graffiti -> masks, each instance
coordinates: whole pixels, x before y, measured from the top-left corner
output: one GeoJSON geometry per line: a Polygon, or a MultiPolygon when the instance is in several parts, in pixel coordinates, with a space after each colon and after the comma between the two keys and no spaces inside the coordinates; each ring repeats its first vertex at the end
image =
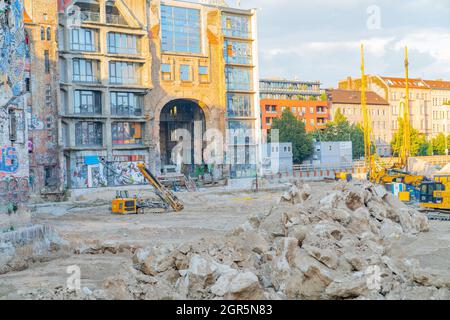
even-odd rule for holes
{"type": "Polygon", "coordinates": [[[16,151],[16,148],[11,146],[5,146],[0,149],[1,150],[0,165],[0,174],[2,173],[6,173],[10,174],[12,173],[16,173],[19,167],[19,163],[18,158],[16,151]]]}
{"type": "Polygon", "coordinates": [[[24,177],[9,177],[0,181],[0,204],[4,205],[8,203],[19,204],[26,202],[29,198],[29,191],[30,191],[28,178],[24,177]]]}
{"type": "Polygon", "coordinates": [[[27,51],[25,40],[23,25],[23,8],[20,0],[0,0],[0,89],[0,106],[4,106],[8,104],[11,99],[15,96],[20,96],[23,90],[25,63],[25,59],[27,51]]]}
{"type": "Polygon", "coordinates": [[[39,119],[35,114],[31,114],[31,115],[29,123],[29,130],[43,130],[44,128],[44,122],[39,119]]]}
{"type": "Polygon", "coordinates": [[[71,187],[77,189],[106,187],[130,185],[139,185],[146,184],[146,181],[140,172],[137,166],[137,162],[106,162],[94,164],[87,164],[83,162],[79,162],[74,166],[72,168],[70,177],[71,181],[71,187]]]}

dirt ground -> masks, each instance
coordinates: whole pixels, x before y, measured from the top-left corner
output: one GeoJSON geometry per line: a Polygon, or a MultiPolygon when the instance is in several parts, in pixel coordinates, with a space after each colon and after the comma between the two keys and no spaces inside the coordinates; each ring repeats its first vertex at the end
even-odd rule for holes
{"type": "MultiPolygon", "coordinates": [[[[105,279],[119,272],[124,265],[130,263],[130,258],[135,248],[155,245],[162,242],[176,244],[223,234],[244,223],[248,217],[254,214],[268,211],[279,199],[283,191],[244,192],[228,192],[210,190],[202,192],[177,194],[184,203],[185,209],[179,213],[174,213],[135,215],[112,215],[107,204],[113,197],[112,193],[94,193],[83,197],[84,202],[95,201],[99,206],[91,207],[62,204],[40,208],[35,215],[36,223],[51,225],[68,243],[70,250],[66,257],[43,263],[34,264],[26,270],[0,275],[0,299],[9,299],[17,297],[21,292],[42,287],[64,287],[68,278],[67,267],[74,265],[79,266],[81,273],[81,286],[91,288],[99,287],[105,279]]],[[[422,265],[450,278],[448,264],[450,260],[450,222],[431,222],[431,230],[416,237],[397,239],[392,248],[393,256],[414,258],[418,259],[422,265]]],[[[334,185],[323,183],[311,183],[312,188],[331,189],[334,185]]],[[[144,191],[141,196],[150,195],[144,191]]]]}

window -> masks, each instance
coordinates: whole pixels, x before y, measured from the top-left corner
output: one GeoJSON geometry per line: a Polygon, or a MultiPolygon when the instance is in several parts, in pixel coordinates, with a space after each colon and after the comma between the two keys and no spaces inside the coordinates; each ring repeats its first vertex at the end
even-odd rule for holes
{"type": "Polygon", "coordinates": [[[91,52],[95,51],[94,34],[93,30],[85,29],[79,29],[73,28],[75,29],[71,29],[71,39],[70,46],[71,50],[80,51],[86,51],[91,52]]]}
{"type": "Polygon", "coordinates": [[[272,110],[271,111],[272,113],[276,113],[277,112],[277,108],[276,105],[272,105],[272,110]]]}
{"type": "Polygon", "coordinates": [[[84,122],[79,122],[75,124],[75,138],[77,146],[98,146],[103,144],[103,127],[101,122],[88,122],[82,121],[84,122]]]}
{"type": "Polygon", "coordinates": [[[208,66],[199,66],[199,80],[201,83],[205,83],[208,82],[209,69],[208,66]]]}
{"type": "MultiPolygon", "coordinates": [[[[228,94],[227,96],[228,100],[227,105],[227,113],[228,117],[252,117],[252,96],[243,94],[228,94]]],[[[266,110],[268,111],[270,110],[270,106],[266,106],[266,110]]]]}
{"type": "Polygon", "coordinates": [[[224,40],[224,55],[226,63],[241,64],[249,65],[252,61],[252,51],[251,44],[246,42],[242,42],[231,40],[224,40]]]}
{"type": "Polygon", "coordinates": [[[17,140],[17,119],[14,110],[10,110],[8,111],[9,119],[9,139],[12,143],[13,142],[17,140]]]}
{"type": "Polygon", "coordinates": [[[250,32],[250,18],[247,16],[243,16],[223,14],[222,19],[222,29],[225,36],[232,37],[245,38],[247,39],[251,37],[250,32]]]}
{"type": "Polygon", "coordinates": [[[162,50],[163,51],[188,53],[199,54],[201,53],[201,37],[200,10],[185,8],[163,5],[161,5],[162,50]]]}
{"type": "Polygon", "coordinates": [[[47,27],[46,32],[46,37],[49,42],[51,39],[51,28],[49,27],[47,27]]]}
{"type": "Polygon", "coordinates": [[[190,76],[191,67],[188,65],[180,65],[180,80],[183,81],[191,81],[191,74],[190,76]]]}
{"type": "Polygon", "coordinates": [[[143,101],[143,97],[144,96],[129,92],[110,92],[111,115],[130,116],[141,116],[142,114],[143,101]]]}
{"type": "Polygon", "coordinates": [[[135,144],[142,144],[143,132],[144,130],[143,123],[123,122],[117,122],[112,124],[112,143],[116,145],[135,144]]]}
{"type": "Polygon", "coordinates": [[[48,74],[50,73],[50,65],[49,56],[49,52],[50,51],[46,50],[44,52],[44,63],[45,73],[48,74]]]}
{"type": "Polygon", "coordinates": [[[30,86],[30,78],[26,77],[28,78],[25,78],[25,82],[26,92],[30,92],[31,87],[30,86]]]}
{"type": "Polygon", "coordinates": [[[314,114],[314,107],[310,107],[310,113],[313,114],[314,114]]]}
{"type": "Polygon", "coordinates": [[[74,93],[74,114],[102,114],[101,105],[101,93],[96,91],[90,91],[76,90],[74,93]]]}
{"type": "Polygon", "coordinates": [[[136,63],[126,62],[113,61],[109,63],[109,80],[111,84],[139,84],[140,78],[140,71],[139,64],[136,63]]]}
{"type": "Polygon", "coordinates": [[[80,82],[96,82],[98,81],[96,76],[97,72],[98,65],[95,61],[91,60],[81,59],[74,59],[73,62],[73,81],[80,82]]]}
{"type": "Polygon", "coordinates": [[[51,166],[44,166],[44,186],[46,187],[50,187],[55,186],[57,185],[57,181],[54,176],[54,174],[55,168],[51,166]]]}
{"type": "Polygon", "coordinates": [[[313,126],[315,125],[315,120],[314,119],[310,119],[310,125],[313,126]]]}
{"type": "Polygon", "coordinates": [[[110,32],[108,35],[108,53],[117,54],[115,53],[130,54],[137,54],[138,52],[137,46],[138,42],[138,37],[135,35],[126,34],[122,33],[118,33],[110,32]]]}
{"type": "Polygon", "coordinates": [[[162,79],[168,81],[172,80],[171,79],[171,65],[169,64],[162,64],[161,67],[162,79]]]}
{"type": "Polygon", "coordinates": [[[45,28],[43,27],[41,27],[40,32],[41,40],[44,41],[45,39],[45,28]]]}
{"type": "Polygon", "coordinates": [[[252,86],[251,85],[251,73],[249,69],[244,68],[230,67],[226,67],[226,77],[227,89],[229,90],[250,91],[252,86]]]}

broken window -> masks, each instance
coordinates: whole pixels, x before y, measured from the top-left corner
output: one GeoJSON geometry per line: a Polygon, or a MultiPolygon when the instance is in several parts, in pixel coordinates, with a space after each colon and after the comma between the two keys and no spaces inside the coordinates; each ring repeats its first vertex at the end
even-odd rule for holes
{"type": "Polygon", "coordinates": [[[252,63],[252,50],[251,43],[239,41],[231,40],[224,40],[224,55],[226,63],[239,64],[243,64],[248,65],[252,63]]]}
{"type": "MultiPolygon", "coordinates": [[[[228,117],[252,117],[252,96],[247,94],[228,94],[227,113],[228,117]]],[[[270,106],[266,106],[266,111],[270,111],[270,106]]]]}
{"type": "Polygon", "coordinates": [[[144,123],[126,122],[116,122],[112,124],[112,139],[113,144],[117,145],[134,144],[143,144],[144,123]]]}
{"type": "Polygon", "coordinates": [[[103,143],[103,124],[100,122],[95,122],[81,121],[75,124],[76,146],[101,146],[103,143]]]}
{"type": "Polygon", "coordinates": [[[225,36],[241,38],[247,39],[251,37],[250,30],[250,17],[246,16],[242,16],[234,15],[224,14],[222,19],[222,29],[225,36]]]}
{"type": "Polygon", "coordinates": [[[199,79],[200,83],[204,83],[208,82],[209,78],[209,70],[208,66],[199,66],[199,79]]]}

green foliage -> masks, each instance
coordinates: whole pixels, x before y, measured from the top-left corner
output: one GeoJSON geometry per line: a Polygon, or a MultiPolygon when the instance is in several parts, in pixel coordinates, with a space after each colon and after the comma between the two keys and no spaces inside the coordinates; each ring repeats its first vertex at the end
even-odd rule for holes
{"type": "Polygon", "coordinates": [[[313,96],[310,96],[309,99],[309,101],[317,101],[318,100],[317,97],[313,96]]]}
{"type": "Polygon", "coordinates": [[[445,155],[446,147],[447,149],[449,145],[450,147],[450,136],[446,136],[442,133],[441,133],[432,139],[432,143],[431,144],[433,152],[433,155],[445,155]]]}
{"type": "Polygon", "coordinates": [[[323,101],[327,101],[328,98],[326,92],[323,92],[321,95],[320,100],[323,101]]]}
{"type": "MultiPolygon", "coordinates": [[[[272,130],[279,130],[279,142],[292,142],[293,152],[293,157],[294,163],[298,164],[309,158],[313,152],[313,146],[312,137],[306,133],[305,125],[302,121],[297,119],[293,113],[289,109],[285,109],[282,114],[281,118],[273,120],[272,130]]],[[[269,137],[269,143],[270,141],[270,135],[269,137]]]]}
{"type": "MultiPolygon", "coordinates": [[[[410,147],[410,156],[424,156],[429,155],[429,151],[430,147],[425,134],[420,133],[417,129],[411,128],[410,137],[411,146],[410,147]]],[[[399,117],[399,129],[392,139],[391,145],[394,155],[399,155],[401,149],[403,145],[403,128],[404,130],[403,120],[399,117]]]]}
{"type": "Polygon", "coordinates": [[[353,158],[358,159],[364,156],[364,134],[363,130],[360,125],[350,124],[345,116],[341,112],[338,108],[334,117],[334,122],[329,122],[324,130],[317,130],[312,133],[312,136],[318,141],[352,141],[353,149],[353,158]]]}

